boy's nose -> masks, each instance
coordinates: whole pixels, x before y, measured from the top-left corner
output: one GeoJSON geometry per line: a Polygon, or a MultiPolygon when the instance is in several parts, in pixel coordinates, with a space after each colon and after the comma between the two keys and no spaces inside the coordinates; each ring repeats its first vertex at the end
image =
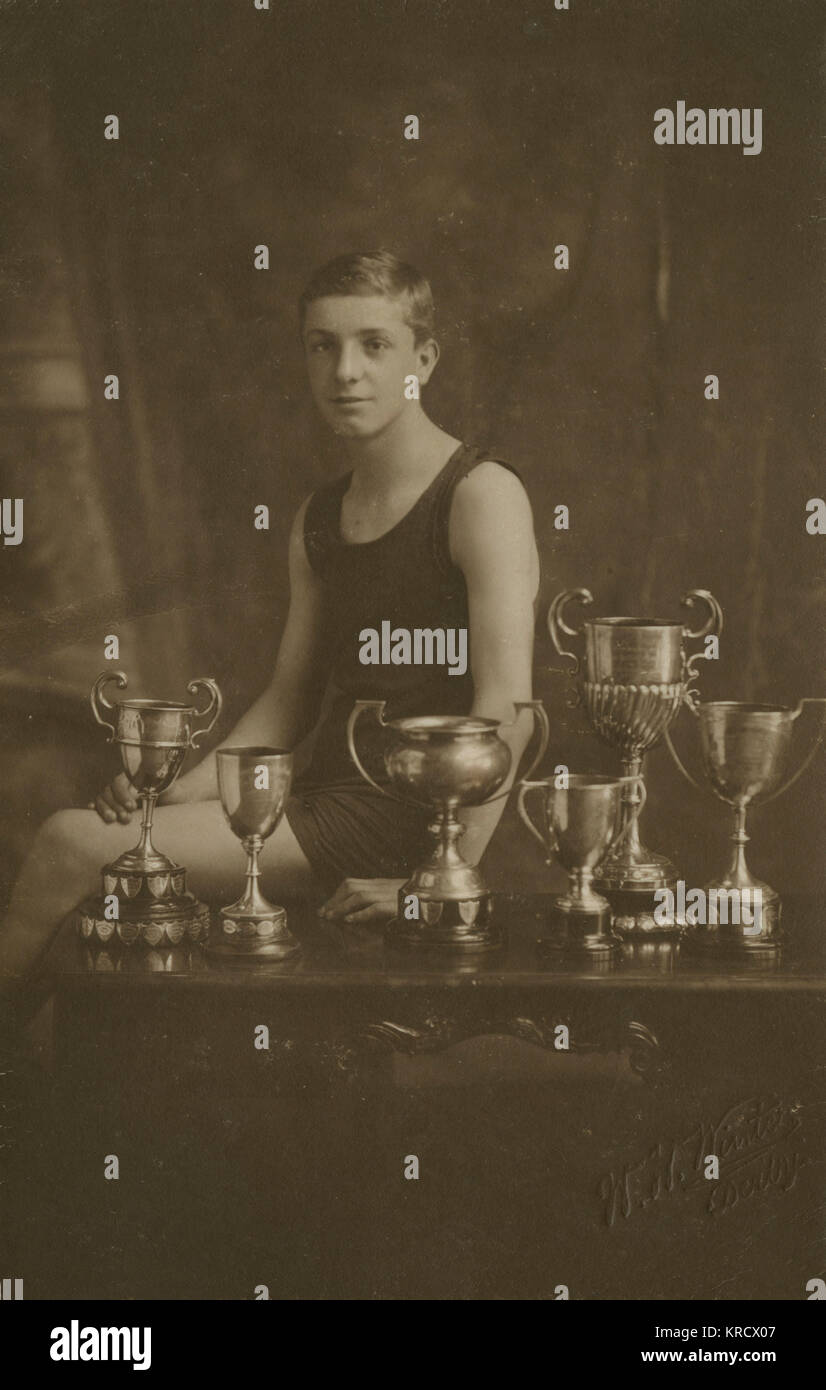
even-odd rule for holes
{"type": "Polygon", "coordinates": [[[358,352],[351,348],[343,348],[336,364],[336,376],[338,380],[344,382],[357,380],[361,373],[358,352]]]}

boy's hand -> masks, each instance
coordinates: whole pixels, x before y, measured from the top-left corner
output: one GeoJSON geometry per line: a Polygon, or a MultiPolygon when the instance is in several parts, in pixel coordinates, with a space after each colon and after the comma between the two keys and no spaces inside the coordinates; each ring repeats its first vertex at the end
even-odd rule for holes
{"type": "Polygon", "coordinates": [[[125,772],[120,772],[109,785],[87,808],[95,810],[104,822],[111,823],[118,821],[123,824],[128,824],[132,818],[132,814],[138,807],[137,791],[129,780],[125,772]]]}
{"type": "Polygon", "coordinates": [[[395,916],[397,911],[397,895],[405,880],[401,879],[359,879],[349,878],[342,881],[334,894],[319,910],[319,915],[328,920],[337,920],[347,925],[371,923],[383,925],[395,916]]]}

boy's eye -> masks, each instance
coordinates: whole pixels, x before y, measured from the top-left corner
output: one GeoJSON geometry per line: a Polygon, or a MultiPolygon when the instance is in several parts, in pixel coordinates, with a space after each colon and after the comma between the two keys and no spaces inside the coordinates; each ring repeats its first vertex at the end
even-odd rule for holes
{"type": "Polygon", "coordinates": [[[310,350],[313,353],[318,353],[328,351],[330,345],[326,342],[317,342],[311,345],[310,350]]]}
{"type": "Polygon", "coordinates": [[[381,340],[371,340],[367,343],[367,347],[371,350],[376,350],[385,348],[389,345],[385,341],[381,340]]]}

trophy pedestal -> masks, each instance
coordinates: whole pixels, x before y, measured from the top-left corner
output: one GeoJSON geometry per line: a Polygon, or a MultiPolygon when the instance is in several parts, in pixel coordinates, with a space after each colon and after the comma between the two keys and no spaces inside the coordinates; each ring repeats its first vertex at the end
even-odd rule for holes
{"type": "Polygon", "coordinates": [[[676,890],[677,870],[668,858],[648,850],[640,846],[632,856],[627,853],[607,857],[597,869],[593,886],[608,899],[611,905],[613,929],[624,939],[673,939],[680,936],[681,923],[662,924],[657,922],[654,913],[660,901],[656,896],[657,892],[664,889],[676,890]]]}
{"type": "Polygon", "coordinates": [[[88,944],[104,944],[118,942],[126,946],[171,947],[185,940],[199,942],[207,936],[210,910],[186,889],[186,869],[170,864],[167,868],[150,872],[121,867],[121,861],[103,867],[102,876],[103,895],[88,899],[78,908],[80,936],[88,944]],[[106,915],[107,899],[117,898],[118,918],[112,919],[106,915]]]}
{"type": "Polygon", "coordinates": [[[300,953],[300,944],[288,929],[286,910],[282,907],[273,905],[265,910],[243,912],[240,903],[221,909],[219,914],[220,932],[206,944],[208,954],[225,959],[279,961],[290,959],[300,953]]]}
{"type": "Polygon", "coordinates": [[[107,946],[93,938],[82,941],[82,958],[85,970],[94,974],[152,974],[163,973],[174,974],[189,973],[193,955],[193,943],[185,939],[175,946],[164,944],[154,947],[148,944],[145,949],[124,951],[116,938],[111,939],[107,946]]]}
{"type": "Polygon", "coordinates": [[[484,952],[501,948],[505,943],[505,931],[494,920],[492,894],[486,887],[478,868],[465,862],[458,851],[456,842],[465,828],[456,818],[454,806],[450,805],[441,810],[430,829],[436,839],[430,858],[414,872],[398,892],[398,914],[385,931],[385,943],[391,947],[430,947],[459,952],[484,952]],[[416,915],[411,917],[411,906],[416,915]]]}
{"type": "MultiPolygon", "coordinates": [[[[767,885],[752,881],[761,890],[762,898],[759,923],[725,922],[702,925],[686,924],[684,944],[693,950],[750,958],[759,956],[776,957],[781,951],[783,940],[781,925],[782,902],[776,891],[767,885]]],[[[707,902],[712,891],[722,894],[732,890],[731,882],[717,881],[706,886],[705,891],[707,902]]]]}
{"type": "MultiPolygon", "coordinates": [[[[638,783],[632,782],[623,794],[621,810],[621,833],[615,848],[609,851],[594,872],[594,888],[607,898],[612,908],[614,929],[624,939],[640,939],[652,937],[671,940],[680,936],[680,926],[676,923],[665,925],[657,922],[654,913],[660,900],[655,895],[663,889],[675,890],[677,882],[677,869],[667,857],[649,849],[641,843],[639,833],[640,796],[638,783]]],[[[642,779],[642,756],[625,751],[622,762],[624,775],[629,778],[642,779]]],[[[666,708],[670,720],[676,707],[667,702],[657,707],[660,713],[666,708]]]]}
{"type": "Polygon", "coordinates": [[[584,909],[575,905],[569,905],[564,897],[553,900],[548,915],[548,935],[540,938],[537,944],[541,956],[559,956],[597,961],[612,961],[619,958],[622,952],[622,942],[611,930],[611,913],[609,905],[584,909]]]}
{"type": "Polygon", "coordinates": [[[412,880],[398,892],[398,916],[386,928],[385,943],[390,948],[428,947],[461,952],[484,952],[498,949],[505,945],[505,930],[493,917],[493,893],[480,886],[478,891],[461,898],[440,898],[417,889],[412,880]],[[419,919],[408,919],[405,915],[406,902],[412,895],[418,899],[419,919]]]}

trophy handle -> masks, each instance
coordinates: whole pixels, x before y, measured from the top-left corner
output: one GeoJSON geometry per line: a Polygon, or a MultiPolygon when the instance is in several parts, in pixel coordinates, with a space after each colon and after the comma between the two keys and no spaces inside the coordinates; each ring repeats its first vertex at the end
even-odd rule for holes
{"type": "MultiPolygon", "coordinates": [[[[765,798],[760,798],[760,804],[765,805],[788,790],[800,777],[808,767],[823,740],[824,733],[826,733],[826,709],[824,709],[822,721],[815,742],[799,768],[782,786],[765,798]]],[[[806,697],[801,700],[791,716],[792,720],[797,719],[802,712],[804,704],[821,704],[826,706],[826,697],[806,697]]]]}
{"type": "Polygon", "coordinates": [[[115,726],[107,720],[101,716],[101,709],[111,713],[115,707],[106,698],[103,693],[103,687],[110,681],[114,680],[119,689],[126,689],[128,682],[124,671],[108,671],[100,674],[94,683],[90,693],[91,708],[95,719],[102,727],[109,729],[110,735],[107,741],[111,743],[115,736],[115,726]]]}
{"type": "Polygon", "coordinates": [[[362,764],[355,747],[354,736],[355,725],[362,713],[369,710],[375,714],[380,725],[385,726],[383,716],[386,701],[356,701],[348,719],[346,734],[348,747],[351,757],[361,775],[366,781],[383,795],[388,795],[386,789],[382,788],[366,770],[362,764]]]}
{"type": "Polygon", "coordinates": [[[699,689],[691,685],[690,682],[699,678],[699,673],[695,668],[693,663],[700,659],[705,659],[699,651],[683,661],[683,686],[681,703],[685,705],[695,717],[699,717],[700,693],[699,689]]]}
{"type": "MultiPolygon", "coordinates": [[[[680,600],[682,606],[692,607],[699,601],[707,605],[709,611],[705,622],[695,630],[687,626],[683,627],[683,634],[686,640],[701,640],[709,634],[719,636],[723,627],[723,612],[719,603],[708,590],[690,590],[680,600]]],[[[687,657],[683,653],[683,680],[684,686],[683,701],[695,715],[699,701],[699,691],[691,686],[691,682],[700,678],[694,663],[706,657],[702,651],[698,651],[687,657]]]]}
{"type": "MultiPolygon", "coordinates": [[[[516,716],[523,710],[529,709],[533,711],[536,723],[540,730],[539,746],[536,754],[521,782],[527,781],[540,763],[547,749],[550,734],[548,716],[541,701],[537,700],[514,702],[515,718],[508,724],[500,724],[500,727],[511,728],[516,722],[516,716]]],[[[486,805],[509,796],[513,788],[512,786],[504,792],[497,793],[480,804],[486,805]]]]}
{"type": "Polygon", "coordinates": [[[575,654],[564,647],[562,635],[569,637],[581,636],[581,630],[570,627],[565,621],[562,615],[562,610],[569,601],[576,600],[586,606],[593,604],[593,596],[588,589],[581,588],[563,591],[554,598],[549,609],[547,621],[551,639],[557,654],[570,658],[574,663],[569,674],[575,677],[580,667],[580,660],[575,654]]]}
{"type": "Polygon", "coordinates": [[[530,832],[538,841],[542,848],[545,862],[550,865],[552,861],[549,855],[557,849],[556,839],[552,827],[549,827],[549,843],[536,827],[529,814],[526,804],[526,796],[529,791],[540,789],[547,791],[547,783],[539,781],[533,782],[523,780],[519,787],[517,806],[519,816],[530,832]]]}
{"type": "Polygon", "coordinates": [[[204,711],[196,711],[196,716],[200,718],[210,716],[209,722],[199,729],[194,730],[190,738],[190,748],[197,748],[196,739],[211,731],[220,715],[223,703],[221,692],[213,679],[209,678],[197,678],[189,683],[187,687],[188,693],[195,695],[200,687],[206,688],[210,693],[210,700],[204,711]]]}
{"type": "Polygon", "coordinates": [[[633,831],[637,829],[638,821],[646,802],[647,792],[642,774],[634,774],[621,777],[617,780],[624,784],[635,782],[641,794],[639,799],[636,803],[623,802],[626,806],[630,804],[631,808],[627,819],[620,829],[610,848],[612,853],[619,848],[622,841],[633,831]]]}
{"type": "Polygon", "coordinates": [[[723,628],[723,612],[719,603],[707,589],[689,590],[680,600],[681,606],[693,607],[698,601],[705,603],[709,609],[709,613],[704,623],[696,631],[686,626],[683,630],[686,639],[699,640],[710,634],[720,635],[723,628]]]}
{"type": "MultiPolygon", "coordinates": [[[[694,776],[687,769],[679,755],[672,741],[669,728],[664,731],[665,741],[668,747],[673,760],[678,768],[689,783],[701,792],[705,790],[702,784],[696,780],[694,776]]],[[[699,717],[694,703],[687,701],[688,705],[695,717],[699,717]]]]}

